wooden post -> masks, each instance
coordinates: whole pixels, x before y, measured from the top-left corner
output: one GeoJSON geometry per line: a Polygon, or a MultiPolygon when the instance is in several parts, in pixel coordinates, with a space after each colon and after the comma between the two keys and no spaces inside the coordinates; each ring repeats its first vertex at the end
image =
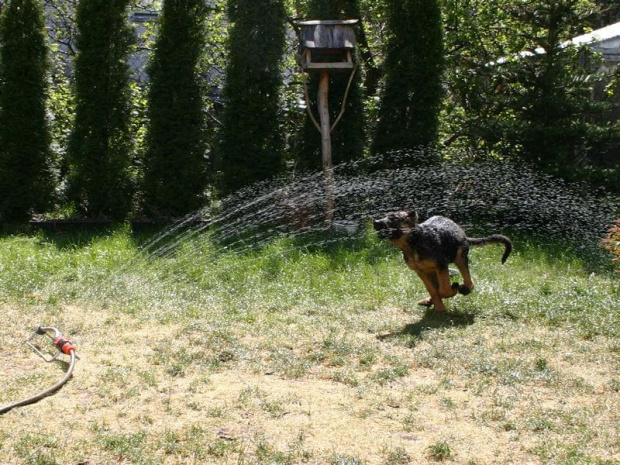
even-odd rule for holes
{"type": "Polygon", "coordinates": [[[314,117],[310,104],[307,86],[304,80],[304,89],[308,112],[310,119],[321,135],[322,163],[325,186],[325,222],[328,226],[332,225],[335,209],[335,187],[332,163],[332,153],[331,134],[343,116],[346,106],[346,100],[357,66],[353,61],[353,51],[355,47],[355,31],[353,27],[359,20],[310,20],[294,22],[299,37],[301,50],[300,63],[302,71],[310,73],[319,73],[318,105],[319,121],[314,117]],[[329,82],[330,72],[343,71],[352,70],[347,87],[340,112],[333,125],[330,124],[330,119],[328,102],[329,82]]]}
{"type": "Polygon", "coordinates": [[[318,105],[320,124],[322,147],[322,166],[325,180],[326,204],[325,222],[331,225],[335,209],[334,186],[332,164],[331,127],[330,121],[328,100],[329,84],[329,71],[322,71],[319,78],[318,105]]]}

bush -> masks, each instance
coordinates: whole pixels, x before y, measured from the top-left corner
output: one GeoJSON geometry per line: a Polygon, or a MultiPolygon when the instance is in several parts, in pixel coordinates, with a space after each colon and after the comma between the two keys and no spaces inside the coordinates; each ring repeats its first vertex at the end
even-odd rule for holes
{"type": "Polygon", "coordinates": [[[46,42],[43,12],[40,3],[32,0],[14,0],[6,6],[0,21],[0,35],[2,36],[0,82],[0,212],[5,220],[25,220],[32,212],[45,210],[50,204],[53,191],[53,179],[50,147],[51,137],[46,111],[48,92],[49,49],[46,42]]]}
{"type": "Polygon", "coordinates": [[[615,222],[609,230],[608,236],[604,239],[602,244],[603,248],[611,252],[612,256],[612,263],[614,263],[616,270],[616,272],[620,273],[620,219],[615,221],[615,222]]]}
{"type": "Polygon", "coordinates": [[[220,187],[222,195],[227,195],[243,187],[268,178],[282,171],[284,164],[283,156],[284,140],[281,129],[282,113],[279,98],[282,81],[280,64],[285,45],[285,23],[286,13],[281,0],[228,0],[228,15],[232,24],[228,45],[229,55],[224,92],[226,103],[223,116],[223,130],[218,165],[220,172],[220,187]]]}
{"type": "Polygon", "coordinates": [[[171,1],[166,0],[163,4],[158,35],[148,69],[151,81],[148,97],[148,114],[150,118],[146,139],[146,152],[144,160],[143,205],[144,212],[150,217],[180,217],[203,206],[208,177],[206,154],[207,150],[207,130],[204,113],[204,88],[199,71],[200,62],[206,42],[204,28],[205,18],[208,12],[204,1],[197,0],[171,1]]]}
{"type": "MultiPolygon", "coordinates": [[[[389,2],[387,10],[387,26],[390,32],[386,46],[385,67],[385,82],[372,149],[375,154],[385,153],[391,150],[431,147],[436,144],[438,135],[439,117],[443,98],[442,77],[444,66],[443,36],[440,2],[436,1],[407,0],[403,2],[389,2]]],[[[393,161],[386,156],[386,166],[391,166],[393,161]]]]}
{"type": "Polygon", "coordinates": [[[133,29],[128,25],[126,12],[130,0],[83,0],[78,3],[76,12],[78,53],[75,60],[75,88],[76,108],[75,123],[70,137],[68,149],[70,171],[68,196],[74,202],[80,213],[87,217],[109,217],[115,219],[123,219],[131,209],[133,187],[131,170],[134,149],[130,128],[130,91],[128,57],[134,41],[133,29]]]}

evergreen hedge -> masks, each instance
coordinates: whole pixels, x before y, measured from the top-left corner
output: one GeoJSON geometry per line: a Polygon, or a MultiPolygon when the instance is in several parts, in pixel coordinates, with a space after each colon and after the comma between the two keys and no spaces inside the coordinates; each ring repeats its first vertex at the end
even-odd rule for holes
{"type": "Polygon", "coordinates": [[[207,10],[204,0],[164,0],[158,35],[148,69],[150,80],[148,103],[149,126],[146,141],[147,148],[144,161],[143,208],[147,215],[155,217],[178,217],[202,207],[208,179],[207,148],[207,132],[204,109],[204,77],[199,76],[199,66],[205,45],[204,22],[207,10]]]}
{"type": "Polygon", "coordinates": [[[127,10],[130,0],[82,0],[78,3],[76,14],[78,52],[75,61],[76,117],[68,148],[70,171],[68,196],[74,203],[79,213],[86,217],[121,219],[125,217],[132,207],[133,184],[132,180],[133,144],[130,129],[130,93],[128,56],[135,39],[133,29],[128,25],[127,10]]]}
{"type": "MultiPolygon", "coordinates": [[[[387,0],[387,26],[388,34],[385,63],[385,83],[372,148],[374,154],[403,149],[415,149],[432,146],[437,142],[439,118],[442,102],[442,75],[444,63],[442,22],[439,2],[435,0],[387,0]]],[[[384,163],[390,164],[389,155],[384,163]]]]}
{"type": "Polygon", "coordinates": [[[218,166],[220,173],[220,192],[224,195],[260,180],[266,179],[280,172],[284,166],[283,152],[284,138],[282,129],[280,91],[282,83],[280,65],[285,45],[285,9],[281,0],[228,0],[228,17],[232,24],[228,43],[229,55],[224,91],[225,105],[218,166]]]}
{"type": "Polygon", "coordinates": [[[46,101],[48,92],[47,77],[49,69],[49,50],[46,42],[45,27],[41,3],[36,0],[12,0],[5,6],[0,19],[0,34],[2,45],[0,49],[0,215],[6,220],[25,220],[33,212],[43,212],[50,204],[53,191],[53,181],[50,145],[51,139],[46,113],[46,101]]]}

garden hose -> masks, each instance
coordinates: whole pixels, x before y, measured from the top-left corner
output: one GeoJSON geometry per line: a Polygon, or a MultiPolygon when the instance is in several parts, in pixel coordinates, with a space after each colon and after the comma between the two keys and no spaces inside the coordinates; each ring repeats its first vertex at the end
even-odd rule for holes
{"type": "Polygon", "coordinates": [[[49,388],[29,398],[0,407],[0,415],[1,415],[17,407],[28,405],[37,402],[43,398],[52,394],[64,385],[71,378],[77,359],[76,350],[72,343],[63,337],[59,330],[54,327],[39,327],[33,335],[27,340],[27,345],[37,353],[42,358],[47,362],[51,362],[57,359],[59,355],[64,354],[70,356],[69,368],[61,380],[49,388]],[[36,335],[46,335],[50,337],[58,350],[57,354],[50,358],[46,357],[31,341],[36,335]]]}

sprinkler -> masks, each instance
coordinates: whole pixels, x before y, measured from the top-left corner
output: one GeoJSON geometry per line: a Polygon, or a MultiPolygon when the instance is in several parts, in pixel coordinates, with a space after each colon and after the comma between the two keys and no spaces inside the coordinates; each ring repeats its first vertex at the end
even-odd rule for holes
{"type": "Polygon", "coordinates": [[[43,398],[52,394],[64,385],[72,375],[75,365],[77,359],[76,350],[72,343],[67,339],[65,339],[57,328],[51,327],[40,327],[30,336],[26,342],[27,345],[44,360],[49,363],[55,361],[62,354],[68,355],[70,358],[69,368],[61,380],[49,388],[32,397],[0,407],[0,415],[5,413],[16,407],[27,405],[37,402],[43,398]],[[32,342],[35,337],[47,335],[52,340],[53,344],[59,351],[52,356],[47,356],[32,342]]]}

